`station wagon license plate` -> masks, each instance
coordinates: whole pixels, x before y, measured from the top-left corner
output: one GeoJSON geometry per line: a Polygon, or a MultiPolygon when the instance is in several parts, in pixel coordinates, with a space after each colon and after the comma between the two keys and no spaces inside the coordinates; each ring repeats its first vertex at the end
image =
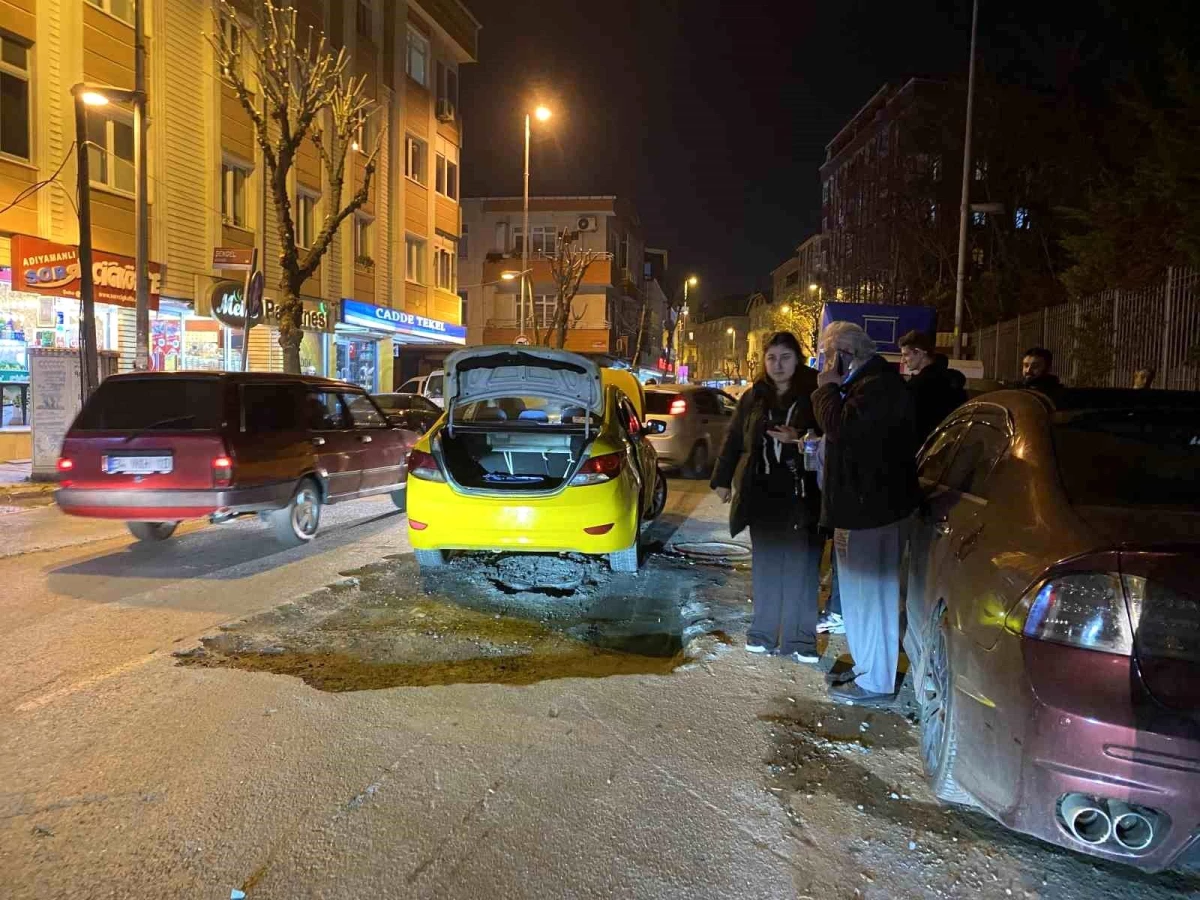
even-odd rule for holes
{"type": "Polygon", "coordinates": [[[122,456],[104,456],[103,461],[103,468],[106,473],[111,475],[122,474],[141,475],[160,474],[170,474],[173,470],[173,457],[169,455],[124,455],[122,456]]]}

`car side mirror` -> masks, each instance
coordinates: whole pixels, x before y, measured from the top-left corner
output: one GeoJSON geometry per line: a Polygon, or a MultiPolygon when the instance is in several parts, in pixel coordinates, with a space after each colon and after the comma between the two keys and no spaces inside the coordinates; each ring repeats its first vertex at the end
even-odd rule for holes
{"type": "Polygon", "coordinates": [[[644,424],[642,430],[643,434],[650,435],[660,435],[666,432],[666,424],[660,420],[650,420],[644,424]]]}

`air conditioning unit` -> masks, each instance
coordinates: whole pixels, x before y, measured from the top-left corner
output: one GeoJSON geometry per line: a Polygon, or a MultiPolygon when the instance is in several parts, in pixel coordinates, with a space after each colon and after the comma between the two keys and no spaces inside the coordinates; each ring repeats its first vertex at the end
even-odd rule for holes
{"type": "Polygon", "coordinates": [[[598,224],[597,217],[593,216],[579,216],[574,229],[580,232],[595,232],[598,228],[598,224]]]}
{"type": "Polygon", "coordinates": [[[450,122],[456,120],[456,109],[454,103],[448,98],[438,98],[436,106],[436,115],[439,121],[450,122]]]}

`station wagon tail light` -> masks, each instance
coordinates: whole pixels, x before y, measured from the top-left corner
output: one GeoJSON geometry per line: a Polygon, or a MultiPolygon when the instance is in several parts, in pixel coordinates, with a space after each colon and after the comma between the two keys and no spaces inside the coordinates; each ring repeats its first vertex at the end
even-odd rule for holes
{"type": "Polygon", "coordinates": [[[56,468],[59,473],[70,473],[74,467],[74,462],[71,458],[62,457],[57,460],[56,468]]]}
{"type": "Polygon", "coordinates": [[[1051,577],[1032,588],[1005,619],[1006,629],[1027,638],[1127,656],[1132,655],[1134,630],[1131,612],[1140,618],[1140,604],[1126,604],[1126,588],[1137,586],[1124,584],[1120,573],[1104,572],[1073,572],[1051,577]]]}
{"type": "Polygon", "coordinates": [[[622,467],[624,458],[623,453],[617,452],[589,458],[569,483],[573,486],[580,486],[604,483],[618,476],[622,467]]]}
{"type": "Polygon", "coordinates": [[[212,469],[214,485],[218,487],[227,487],[231,485],[233,481],[233,462],[231,458],[227,456],[217,456],[212,461],[212,469]]]}
{"type": "Polygon", "coordinates": [[[424,451],[414,449],[409,453],[408,462],[408,474],[412,477],[422,480],[434,482],[444,482],[445,478],[436,460],[431,454],[424,451]]]}
{"type": "Polygon", "coordinates": [[[687,402],[685,398],[679,397],[671,401],[668,414],[673,416],[686,414],[687,410],[687,402]]]}

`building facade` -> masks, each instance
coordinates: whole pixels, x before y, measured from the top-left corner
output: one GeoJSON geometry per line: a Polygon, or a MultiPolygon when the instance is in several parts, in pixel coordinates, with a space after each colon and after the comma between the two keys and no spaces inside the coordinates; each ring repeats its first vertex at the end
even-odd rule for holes
{"type": "MultiPolygon", "coordinates": [[[[529,206],[531,307],[526,313],[528,339],[537,340],[534,331],[549,327],[558,295],[551,265],[563,233],[577,235],[577,247],[598,254],[585,273],[572,305],[572,325],[566,333],[565,349],[588,353],[604,353],[630,360],[641,329],[644,333],[640,363],[644,366],[660,357],[664,299],[647,261],[639,219],[631,203],[615,196],[531,197],[529,206]]],[[[470,344],[511,344],[519,335],[523,213],[522,197],[465,198],[462,205],[465,249],[460,276],[466,313],[467,339],[470,344]]]]}
{"type": "Polygon", "coordinates": [[[750,320],[749,315],[724,315],[696,323],[691,328],[694,357],[694,366],[690,380],[697,383],[728,383],[750,378],[748,359],[750,320]]]}
{"type": "MultiPolygon", "coordinates": [[[[382,135],[378,164],[366,205],[343,223],[305,291],[302,370],[352,380],[372,390],[392,389],[394,362],[422,345],[464,342],[457,286],[461,125],[457,110],[458,67],[476,60],[479,25],[459,0],[301,0],[296,5],[300,28],[324,34],[333,52],[344,49],[376,107],[347,163],[343,203],[357,190],[375,137],[382,135]]],[[[222,312],[243,274],[213,265],[215,248],[258,249],[265,275],[264,322],[249,333],[250,367],[263,370],[282,369],[282,354],[270,316],[279,296],[281,242],[253,127],[204,35],[229,24],[215,18],[212,0],[147,0],[144,11],[147,37],[149,253],[151,264],[151,367],[164,370],[240,368],[242,333],[222,312]]],[[[0,216],[0,368],[9,384],[19,384],[28,346],[79,347],[77,217],[73,205],[76,139],[71,86],[83,83],[131,89],[134,81],[133,0],[0,0],[5,102],[0,129],[0,208],[15,200],[0,216]]],[[[120,371],[133,366],[135,332],[133,300],[134,210],[133,129],[131,111],[115,103],[87,111],[98,347],[117,352],[120,371]]],[[[301,247],[318,232],[327,213],[325,173],[314,147],[305,143],[290,174],[292,213],[301,247]]],[[[25,418],[14,409],[15,392],[5,389],[5,423],[19,434],[25,418]]],[[[235,3],[249,28],[254,0],[235,3]]]]}

